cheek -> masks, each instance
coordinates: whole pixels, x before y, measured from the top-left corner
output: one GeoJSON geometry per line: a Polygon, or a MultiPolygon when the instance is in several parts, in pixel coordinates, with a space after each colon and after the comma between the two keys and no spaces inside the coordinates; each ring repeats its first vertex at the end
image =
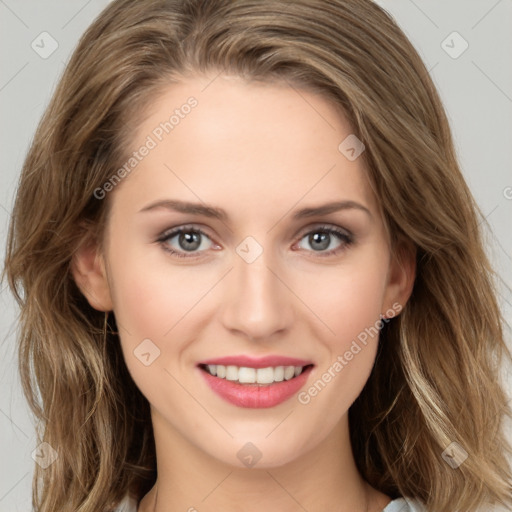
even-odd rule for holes
{"type": "Polygon", "coordinates": [[[116,317],[126,325],[126,331],[140,336],[161,339],[164,335],[197,299],[200,278],[185,267],[174,266],[169,263],[168,257],[164,250],[147,243],[131,244],[128,237],[119,238],[110,253],[110,261],[112,262],[113,300],[116,317]]]}
{"type": "Polygon", "coordinates": [[[324,339],[332,349],[341,350],[368,327],[372,326],[379,320],[383,305],[386,279],[386,269],[383,263],[372,257],[365,259],[361,258],[358,264],[342,266],[335,270],[331,268],[310,276],[302,283],[302,293],[306,303],[326,325],[324,339]]]}
{"type": "Polygon", "coordinates": [[[114,309],[124,355],[127,366],[138,385],[144,391],[145,383],[155,371],[148,373],[144,364],[154,359],[155,365],[151,364],[151,369],[168,367],[170,362],[181,361],[181,355],[187,345],[187,334],[190,335],[190,320],[199,309],[199,302],[215,282],[210,272],[201,272],[197,268],[172,266],[167,262],[165,253],[158,255],[157,261],[152,261],[142,250],[138,251],[128,247],[124,251],[122,241],[111,254],[112,268],[111,274],[114,285],[112,290],[114,309]]]}
{"type": "Polygon", "coordinates": [[[321,275],[304,283],[303,294],[308,297],[308,304],[323,322],[318,329],[316,338],[322,342],[322,348],[325,354],[315,372],[312,385],[299,397],[299,402],[305,405],[314,403],[319,409],[328,408],[331,412],[330,420],[322,427],[327,429],[335,423],[343,412],[347,410],[360,393],[366,382],[373,366],[378,346],[378,337],[386,279],[386,266],[375,257],[360,260],[358,265],[349,265],[334,272],[330,269],[325,278],[321,275]]]}

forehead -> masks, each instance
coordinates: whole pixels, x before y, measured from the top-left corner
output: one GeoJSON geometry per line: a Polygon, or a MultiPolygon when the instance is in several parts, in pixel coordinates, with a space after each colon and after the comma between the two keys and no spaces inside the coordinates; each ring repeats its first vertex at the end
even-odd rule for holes
{"type": "Polygon", "coordinates": [[[359,200],[371,207],[375,202],[368,182],[363,158],[349,159],[345,151],[347,138],[353,137],[351,126],[332,102],[317,94],[296,88],[287,84],[248,82],[236,77],[220,76],[214,77],[196,76],[170,85],[150,104],[144,120],[134,131],[132,144],[128,152],[132,157],[129,175],[116,190],[134,205],[146,200],[173,198],[223,205],[227,211],[231,205],[236,211],[254,213],[253,208],[264,207],[283,211],[297,203],[312,204],[320,201],[359,200]]]}

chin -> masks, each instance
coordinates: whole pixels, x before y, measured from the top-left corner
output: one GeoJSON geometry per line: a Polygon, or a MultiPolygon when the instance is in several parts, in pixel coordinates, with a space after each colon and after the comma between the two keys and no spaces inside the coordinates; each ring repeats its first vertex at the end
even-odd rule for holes
{"type": "Polygon", "coordinates": [[[281,467],[294,461],[302,455],[301,446],[297,443],[292,443],[288,442],[276,435],[275,439],[265,439],[265,436],[260,437],[254,436],[251,441],[251,437],[238,438],[232,439],[222,447],[225,449],[216,453],[210,453],[211,456],[224,463],[242,469],[269,469],[281,467]]]}

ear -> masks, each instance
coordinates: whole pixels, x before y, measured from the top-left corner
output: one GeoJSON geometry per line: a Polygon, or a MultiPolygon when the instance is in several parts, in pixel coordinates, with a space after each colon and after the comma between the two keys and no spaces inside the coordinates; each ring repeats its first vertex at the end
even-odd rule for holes
{"type": "Polygon", "coordinates": [[[105,268],[105,262],[103,254],[100,252],[98,243],[89,239],[82,244],[73,255],[71,262],[71,271],[74,279],[78,287],[93,308],[100,311],[111,311],[113,308],[110,289],[105,268]]]}
{"type": "Polygon", "coordinates": [[[412,293],[416,275],[416,249],[412,243],[404,240],[398,242],[395,250],[392,255],[388,272],[388,278],[384,298],[382,315],[386,318],[386,311],[393,310],[396,315],[404,308],[412,293]]]}

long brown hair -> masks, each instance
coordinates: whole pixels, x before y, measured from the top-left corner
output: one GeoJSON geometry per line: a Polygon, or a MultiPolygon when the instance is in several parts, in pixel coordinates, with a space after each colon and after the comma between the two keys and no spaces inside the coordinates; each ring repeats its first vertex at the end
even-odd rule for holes
{"type": "Polygon", "coordinates": [[[105,316],[88,305],[71,276],[70,263],[74,251],[92,236],[101,242],[110,198],[99,200],[93,193],[111,178],[125,159],[130,137],[156,93],[190,73],[228,73],[254,80],[279,82],[318,92],[340,108],[367,149],[362,155],[393,240],[406,239],[417,249],[417,276],[410,301],[399,316],[383,327],[376,362],[367,384],[349,412],[351,439],[359,471],[372,486],[392,497],[405,496],[421,499],[432,512],[472,511],[485,504],[512,505],[511,447],[501,430],[505,416],[512,416],[498,372],[505,357],[512,358],[503,340],[503,322],[496,299],[494,278],[481,241],[480,213],[461,174],[444,108],[421,58],[391,16],[370,0],[113,0],[83,35],[44,114],[24,163],[9,231],[5,273],[21,308],[19,342],[20,368],[25,394],[40,423],[40,440],[48,442],[60,455],[47,469],[35,468],[33,503],[37,512],[110,511],[128,491],[140,499],[156,479],[155,449],[148,403],[132,381],[124,363],[112,313],[104,330],[105,316]],[[441,455],[455,441],[469,456],[456,470],[441,455]]]}

